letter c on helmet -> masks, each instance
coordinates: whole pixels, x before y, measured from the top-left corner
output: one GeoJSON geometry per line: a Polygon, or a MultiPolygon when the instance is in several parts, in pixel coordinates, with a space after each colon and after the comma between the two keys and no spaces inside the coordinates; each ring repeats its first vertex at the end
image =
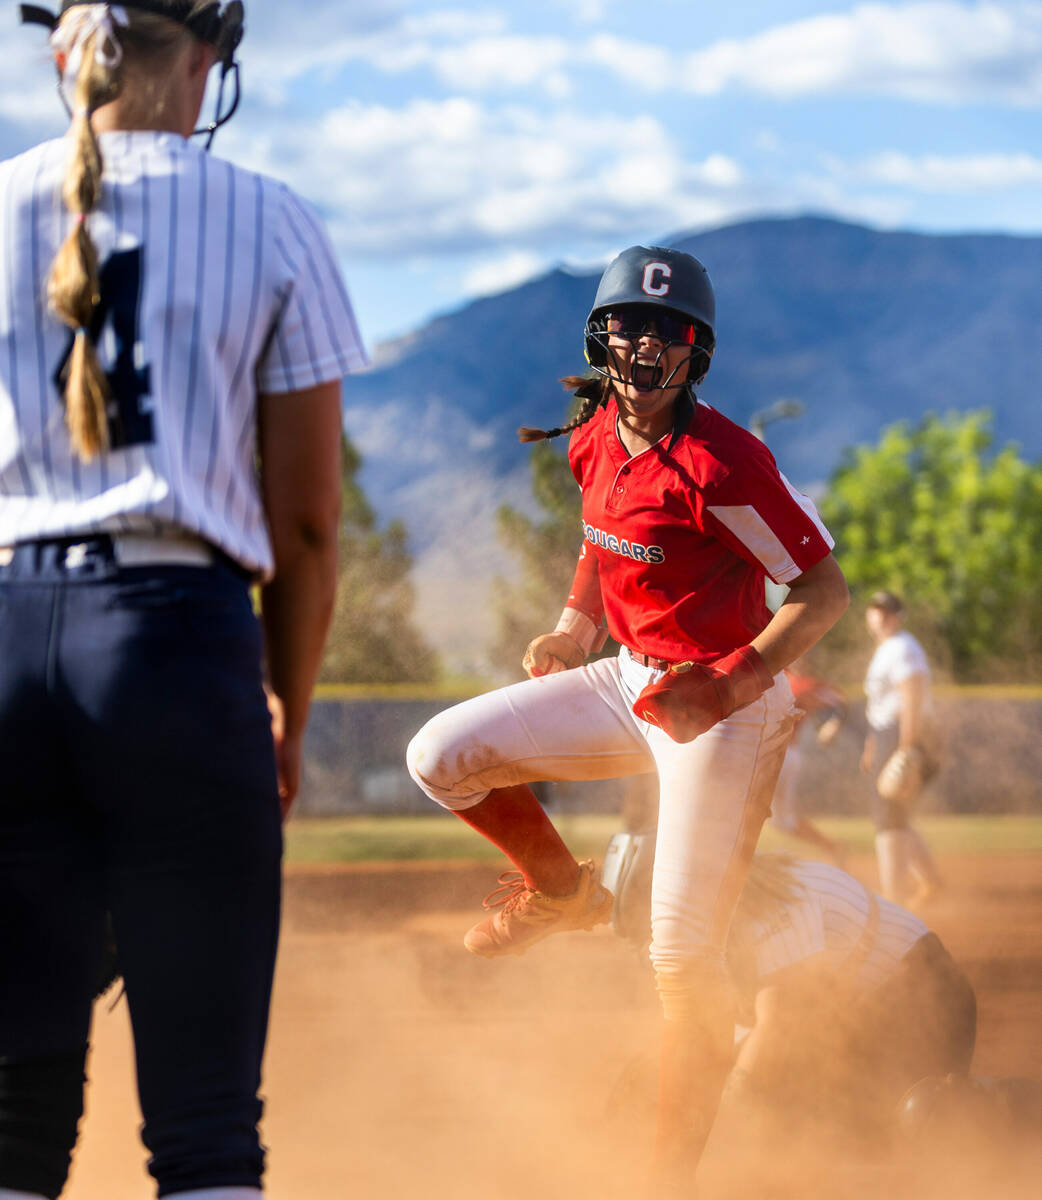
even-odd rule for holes
{"type": "Polygon", "coordinates": [[[653,296],[666,296],[670,290],[670,280],[673,273],[672,268],[665,262],[652,262],[645,265],[642,282],[642,290],[647,294],[653,296]]]}

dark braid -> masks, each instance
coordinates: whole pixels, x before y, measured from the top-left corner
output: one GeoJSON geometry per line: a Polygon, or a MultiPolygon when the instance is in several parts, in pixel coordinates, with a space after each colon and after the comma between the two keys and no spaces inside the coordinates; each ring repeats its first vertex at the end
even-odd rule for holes
{"type": "Polygon", "coordinates": [[[600,377],[570,376],[559,380],[566,390],[572,390],[575,398],[580,401],[575,417],[561,427],[546,430],[525,426],[520,427],[518,431],[519,440],[523,443],[535,442],[556,437],[571,432],[591,419],[599,408],[606,405],[611,390],[609,380],[600,377]]]}

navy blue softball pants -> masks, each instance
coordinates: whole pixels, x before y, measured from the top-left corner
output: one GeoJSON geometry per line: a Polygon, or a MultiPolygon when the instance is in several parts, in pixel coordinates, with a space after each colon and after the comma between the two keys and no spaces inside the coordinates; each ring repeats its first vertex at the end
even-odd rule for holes
{"type": "Polygon", "coordinates": [[[108,538],[19,545],[10,562],[0,561],[0,1187],[56,1197],[63,1187],[82,1103],[83,1068],[107,911],[111,913],[133,1028],[143,1132],[160,1194],[222,1186],[258,1187],[264,1160],[258,1136],[260,1074],[278,932],[282,841],[272,740],[261,680],[261,639],[245,581],[227,565],[118,568],[108,538]]]}

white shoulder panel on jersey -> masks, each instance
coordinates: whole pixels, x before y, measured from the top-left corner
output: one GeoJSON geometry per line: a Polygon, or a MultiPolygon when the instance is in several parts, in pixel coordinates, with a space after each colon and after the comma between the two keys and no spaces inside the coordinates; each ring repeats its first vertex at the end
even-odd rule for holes
{"type": "Polygon", "coordinates": [[[752,505],[737,505],[733,506],[710,506],[706,509],[739,540],[756,557],[773,580],[783,583],[797,577],[801,572],[784,545],[764,519],[752,505]]]}

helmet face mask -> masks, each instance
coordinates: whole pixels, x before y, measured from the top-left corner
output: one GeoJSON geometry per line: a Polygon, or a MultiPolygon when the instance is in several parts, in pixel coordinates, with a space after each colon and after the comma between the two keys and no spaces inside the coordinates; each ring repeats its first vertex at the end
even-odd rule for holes
{"type": "Polygon", "coordinates": [[[674,382],[681,365],[689,364],[685,384],[697,385],[707,374],[714,347],[715,296],[705,268],[692,256],[670,248],[636,246],[621,253],[604,272],[585,329],[585,355],[594,372],[615,383],[626,384],[631,380],[622,374],[618,358],[609,345],[610,338],[625,338],[633,344],[648,331],[663,343],[655,362],[656,372],[668,347],[682,343],[690,347],[690,353],[676,365],[666,378],[655,383],[656,390],[681,385],[674,382]]]}
{"type": "Polygon", "coordinates": [[[643,338],[650,337],[661,343],[650,372],[654,380],[650,390],[663,390],[703,378],[708,367],[708,357],[703,347],[698,344],[699,330],[694,322],[684,314],[656,306],[629,305],[603,311],[591,317],[586,326],[586,359],[596,372],[610,381],[624,385],[632,382],[632,366],[626,371],[620,361],[616,346],[621,339],[632,346],[632,361],[638,357],[637,343],[643,338]],[[667,376],[662,377],[664,355],[674,346],[688,347],[688,353],[673,365],[667,376]],[[681,380],[676,378],[684,366],[688,369],[681,380]]]}

